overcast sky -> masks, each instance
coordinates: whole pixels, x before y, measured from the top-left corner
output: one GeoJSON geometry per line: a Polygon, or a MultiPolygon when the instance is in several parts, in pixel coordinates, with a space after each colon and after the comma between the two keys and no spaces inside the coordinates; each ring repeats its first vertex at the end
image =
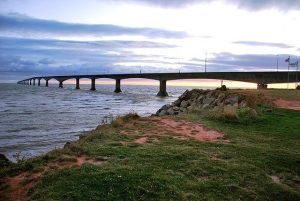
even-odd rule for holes
{"type": "Polygon", "coordinates": [[[37,75],[107,73],[138,73],[142,68],[142,72],[199,72],[204,71],[204,60],[207,51],[207,61],[208,71],[275,71],[278,57],[280,70],[287,70],[287,65],[284,61],[290,54],[292,62],[300,58],[300,0],[217,0],[213,1],[205,0],[141,0],[0,0],[0,82],[14,81],[37,75]]]}

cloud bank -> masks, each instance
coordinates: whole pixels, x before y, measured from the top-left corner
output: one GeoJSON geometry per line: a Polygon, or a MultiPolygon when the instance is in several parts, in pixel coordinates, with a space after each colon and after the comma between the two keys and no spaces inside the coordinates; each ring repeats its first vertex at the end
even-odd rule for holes
{"type": "Polygon", "coordinates": [[[239,44],[251,46],[267,46],[271,47],[284,48],[293,48],[295,47],[287,44],[279,43],[260,42],[256,41],[237,41],[232,43],[237,44],[239,44]]]}
{"type": "Polygon", "coordinates": [[[204,3],[219,2],[223,2],[227,4],[231,4],[244,9],[253,11],[257,10],[261,10],[265,9],[274,8],[285,11],[290,10],[300,10],[300,0],[128,0],[140,3],[144,3],[156,6],[164,7],[169,8],[179,8],[191,5],[204,3]]]}
{"type": "Polygon", "coordinates": [[[46,20],[33,18],[16,14],[12,14],[8,15],[0,15],[0,33],[7,35],[11,35],[28,37],[30,35],[43,35],[50,36],[48,35],[61,36],[81,36],[83,35],[100,37],[105,36],[120,36],[124,35],[139,36],[144,36],[150,38],[183,38],[188,37],[187,33],[179,31],[170,31],[161,29],[151,28],[138,28],[124,27],[115,25],[107,24],[91,24],[69,23],[61,22],[50,20],[46,20]]]}

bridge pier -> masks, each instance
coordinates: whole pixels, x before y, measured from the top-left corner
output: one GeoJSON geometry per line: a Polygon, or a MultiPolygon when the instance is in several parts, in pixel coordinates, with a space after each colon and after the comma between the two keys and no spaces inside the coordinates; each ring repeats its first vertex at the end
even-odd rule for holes
{"type": "Polygon", "coordinates": [[[114,92],[117,93],[123,92],[121,90],[121,79],[116,79],[116,84],[114,92]]]}
{"type": "Polygon", "coordinates": [[[257,85],[257,89],[260,90],[267,89],[267,84],[262,83],[258,83],[257,85]]]}
{"type": "Polygon", "coordinates": [[[40,80],[42,79],[38,79],[38,86],[40,86],[40,80]]]}
{"type": "Polygon", "coordinates": [[[45,88],[46,87],[50,86],[49,85],[48,81],[50,80],[46,80],[45,88]]]}
{"type": "Polygon", "coordinates": [[[80,87],[79,78],[76,78],[76,89],[80,89],[80,87]]]}
{"type": "Polygon", "coordinates": [[[33,79],[33,86],[35,86],[35,79],[33,79]]]}
{"type": "Polygon", "coordinates": [[[95,83],[95,78],[92,78],[91,81],[91,89],[89,90],[95,91],[96,90],[95,83]]]}
{"type": "Polygon", "coordinates": [[[158,96],[164,97],[169,95],[168,94],[166,90],[166,80],[160,80],[160,84],[159,91],[157,95],[158,96]]]}
{"type": "Polygon", "coordinates": [[[63,88],[63,81],[59,81],[59,88],[63,88]]]}
{"type": "Polygon", "coordinates": [[[32,85],[32,80],[30,79],[29,81],[29,85],[32,85]]]}

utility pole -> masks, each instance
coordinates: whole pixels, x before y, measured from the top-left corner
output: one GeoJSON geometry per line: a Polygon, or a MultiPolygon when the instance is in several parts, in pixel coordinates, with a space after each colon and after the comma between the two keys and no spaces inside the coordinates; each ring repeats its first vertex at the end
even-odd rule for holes
{"type": "Polygon", "coordinates": [[[207,50],[205,53],[205,72],[207,72],[207,63],[206,65],[207,61],[207,50]]]}
{"type": "Polygon", "coordinates": [[[279,57],[278,59],[279,55],[277,55],[277,73],[278,71],[278,63],[279,57]]]}
{"type": "Polygon", "coordinates": [[[297,60],[297,64],[296,75],[296,87],[295,85],[296,89],[298,85],[298,72],[299,60],[297,60]]]}

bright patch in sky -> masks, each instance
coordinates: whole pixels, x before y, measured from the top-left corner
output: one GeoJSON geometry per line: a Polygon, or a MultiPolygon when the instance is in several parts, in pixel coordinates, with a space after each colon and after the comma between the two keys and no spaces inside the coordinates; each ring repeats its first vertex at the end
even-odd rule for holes
{"type": "Polygon", "coordinates": [[[6,73],[0,77],[1,81],[7,81],[6,76],[11,80],[17,80],[37,75],[103,73],[136,73],[140,71],[147,72],[203,72],[205,56],[207,54],[207,71],[272,71],[277,69],[277,58],[279,70],[287,70],[287,64],[283,61],[290,55],[293,61],[299,60],[300,50],[300,0],[277,1],[267,0],[189,0],[185,1],[175,0],[143,0],[139,1],[135,0],[43,0],[0,0],[0,71],[6,73]],[[6,75],[14,72],[15,78],[6,75]]]}

